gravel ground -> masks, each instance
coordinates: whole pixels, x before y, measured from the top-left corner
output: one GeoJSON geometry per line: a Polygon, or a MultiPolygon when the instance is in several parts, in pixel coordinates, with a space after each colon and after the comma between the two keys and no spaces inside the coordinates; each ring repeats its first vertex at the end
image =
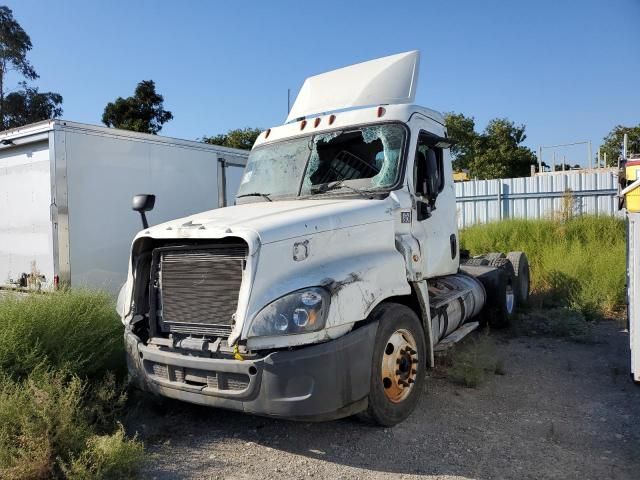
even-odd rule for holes
{"type": "Polygon", "coordinates": [[[153,408],[143,400],[130,427],[139,431],[147,446],[149,458],[142,477],[160,479],[191,478],[232,478],[236,479],[311,478],[357,479],[361,478],[516,479],[638,479],[640,475],[640,388],[632,383],[628,375],[628,336],[611,322],[596,327],[597,344],[581,344],[558,339],[498,336],[499,354],[504,361],[505,376],[492,375],[488,382],[476,389],[460,387],[438,374],[430,377],[417,409],[406,422],[388,429],[369,426],[352,419],[321,423],[300,423],[276,420],[171,402],[153,408]]]}

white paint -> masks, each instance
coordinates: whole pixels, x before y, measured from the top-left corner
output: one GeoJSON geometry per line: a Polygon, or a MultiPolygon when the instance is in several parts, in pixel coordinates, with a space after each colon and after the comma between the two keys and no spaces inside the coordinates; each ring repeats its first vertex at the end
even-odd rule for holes
{"type": "Polygon", "coordinates": [[[0,149],[0,284],[18,280],[22,273],[31,274],[33,264],[38,272],[45,276],[44,287],[52,285],[54,275],[52,229],[50,217],[51,191],[51,184],[48,142],[44,141],[33,144],[0,149]]]}
{"type": "Polygon", "coordinates": [[[627,213],[628,219],[628,239],[627,278],[628,282],[627,289],[629,327],[631,358],[631,371],[634,381],[640,382],[640,213],[627,213]]]}
{"type": "Polygon", "coordinates": [[[286,123],[300,117],[344,109],[374,105],[393,104],[409,104],[414,102],[416,90],[419,62],[419,51],[410,51],[353,65],[310,77],[306,79],[287,118],[286,123]]]}
{"type": "MultiPolygon", "coordinates": [[[[0,147],[0,284],[19,277],[21,273],[31,273],[31,262],[36,261],[36,268],[46,276],[46,286],[52,286],[53,276],[69,270],[72,286],[98,288],[116,293],[126,279],[127,261],[131,239],[140,230],[140,218],[131,208],[131,197],[137,193],[154,193],[157,197],[155,209],[147,215],[152,224],[218,207],[217,180],[217,158],[223,157],[229,160],[241,161],[246,158],[247,152],[195,142],[56,120],[43,122],[0,133],[0,140],[12,141],[10,145],[0,147]],[[54,197],[59,215],[68,213],[69,227],[68,232],[55,224],[55,208],[51,208],[54,197]],[[70,261],[61,253],[60,265],[56,266],[54,257],[66,247],[70,261]],[[59,231],[59,249],[54,251],[56,227],[59,231]],[[63,194],[51,186],[66,187],[67,193],[66,202],[63,194]],[[50,171],[55,162],[59,162],[58,171],[50,171]],[[49,135],[56,138],[50,145],[49,135]]],[[[242,175],[242,168],[227,168],[227,201],[232,203],[242,175]]]]}

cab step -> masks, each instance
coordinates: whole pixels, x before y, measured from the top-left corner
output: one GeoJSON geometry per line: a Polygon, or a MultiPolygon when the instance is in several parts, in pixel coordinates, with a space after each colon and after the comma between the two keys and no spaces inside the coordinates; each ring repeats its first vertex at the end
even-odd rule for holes
{"type": "Polygon", "coordinates": [[[436,345],[434,350],[435,354],[446,354],[448,350],[470,333],[477,329],[479,326],[479,322],[468,322],[453,332],[442,340],[436,345]]]}

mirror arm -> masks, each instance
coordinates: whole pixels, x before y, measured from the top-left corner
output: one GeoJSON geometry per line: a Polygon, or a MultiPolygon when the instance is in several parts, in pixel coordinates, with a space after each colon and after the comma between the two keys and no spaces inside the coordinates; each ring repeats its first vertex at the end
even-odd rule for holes
{"type": "Polygon", "coordinates": [[[432,208],[430,202],[425,202],[421,200],[417,200],[417,220],[420,221],[427,219],[431,216],[432,208]]]}
{"type": "Polygon", "coordinates": [[[144,211],[140,211],[141,220],[142,220],[143,229],[148,229],[149,227],[149,226],[146,215],[144,211]]]}

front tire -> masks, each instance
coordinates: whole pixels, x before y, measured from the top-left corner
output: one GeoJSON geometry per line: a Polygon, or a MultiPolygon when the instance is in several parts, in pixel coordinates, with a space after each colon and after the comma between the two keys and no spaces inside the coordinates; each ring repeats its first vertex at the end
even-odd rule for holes
{"type": "Polygon", "coordinates": [[[378,325],[373,352],[372,371],[368,404],[368,408],[365,413],[365,418],[381,426],[393,426],[405,420],[415,408],[418,402],[426,380],[426,368],[427,362],[425,336],[422,324],[415,312],[405,305],[390,303],[386,303],[377,307],[371,314],[372,319],[378,320],[378,325]]]}

